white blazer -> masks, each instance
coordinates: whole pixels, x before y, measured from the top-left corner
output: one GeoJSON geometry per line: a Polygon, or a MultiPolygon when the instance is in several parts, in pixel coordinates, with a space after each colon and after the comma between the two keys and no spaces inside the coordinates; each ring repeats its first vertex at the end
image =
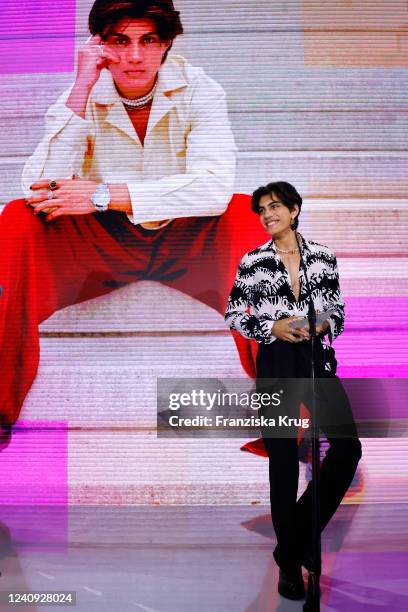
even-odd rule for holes
{"type": "Polygon", "coordinates": [[[71,87],[47,111],[44,137],[26,163],[23,171],[22,184],[25,195],[30,195],[30,184],[41,179],[71,178],[74,173],[94,181],[108,183],[126,183],[130,195],[133,213],[128,219],[136,224],[180,217],[219,215],[224,212],[233,193],[236,162],[236,147],[227,114],[226,97],[223,88],[206,74],[201,68],[193,67],[181,56],[169,55],[159,72],[158,83],[153,102],[144,145],[140,141],[116,89],[110,72],[105,68],[93,89],[88,103],[85,120],[65,106],[71,87]]]}

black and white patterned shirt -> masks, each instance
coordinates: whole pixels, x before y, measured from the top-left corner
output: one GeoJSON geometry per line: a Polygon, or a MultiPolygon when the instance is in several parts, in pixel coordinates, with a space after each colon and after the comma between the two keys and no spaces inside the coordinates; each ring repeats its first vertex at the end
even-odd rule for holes
{"type": "MultiPolygon", "coordinates": [[[[303,267],[300,265],[299,276],[300,291],[298,301],[294,296],[288,271],[277,253],[272,239],[263,245],[244,255],[239,266],[234,284],[229,297],[225,320],[230,328],[237,331],[247,338],[253,339],[260,343],[271,344],[276,338],[270,332],[275,321],[292,316],[308,316],[308,296],[303,267]]],[[[330,327],[328,333],[331,341],[343,331],[344,317],[344,304],[340,291],[336,257],[327,247],[301,237],[301,248],[316,312],[335,311],[328,320],[330,327]]],[[[322,342],[327,349],[326,344],[321,336],[322,342]]]]}

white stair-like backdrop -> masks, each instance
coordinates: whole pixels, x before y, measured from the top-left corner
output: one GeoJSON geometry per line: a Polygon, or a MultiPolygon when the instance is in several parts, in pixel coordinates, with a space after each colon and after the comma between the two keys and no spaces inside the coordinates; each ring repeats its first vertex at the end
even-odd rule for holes
{"type": "MultiPolygon", "coordinates": [[[[318,1],[319,11],[300,0],[281,2],[204,1],[180,0],[176,3],[184,18],[187,34],[173,47],[220,82],[227,91],[231,120],[240,150],[235,192],[250,192],[260,184],[280,178],[294,183],[306,198],[301,225],[306,236],[329,245],[338,253],[343,292],[346,297],[408,295],[408,239],[407,172],[408,113],[406,51],[408,33],[402,29],[408,18],[407,3],[374,1],[354,8],[348,3],[336,3],[337,13],[318,1]],[[356,34],[364,52],[370,42],[384,46],[384,64],[358,60],[358,46],[351,60],[346,40],[356,34]],[[332,41],[344,41],[344,64],[316,63],[321,49],[332,41]],[[359,23],[376,33],[359,32],[359,23]]],[[[233,341],[220,315],[186,296],[154,283],[143,282],[59,312],[41,326],[41,361],[38,376],[24,406],[22,418],[27,421],[67,421],[69,428],[69,501],[73,504],[236,504],[268,503],[267,460],[239,453],[240,439],[156,439],[156,377],[241,377],[242,371],[233,341]]],[[[42,136],[44,111],[72,80],[73,74],[0,75],[0,203],[20,196],[19,180],[24,162],[42,136]]],[[[364,456],[361,465],[365,475],[364,501],[408,501],[404,466],[408,460],[408,444],[402,439],[364,440],[364,456]],[[390,482],[384,478],[396,457],[401,468],[390,482]]],[[[377,351],[363,325],[369,325],[369,312],[359,327],[358,343],[365,341],[366,351],[362,357],[350,347],[349,364],[363,364],[368,351],[374,360],[377,351]]],[[[380,358],[391,364],[394,344],[400,336],[391,312],[384,312],[382,324],[390,326],[389,343],[380,358]]],[[[77,19],[78,43],[86,39],[85,24],[91,1],[78,0],[77,19]]],[[[357,338],[352,329],[347,333],[351,347],[357,338]]]]}

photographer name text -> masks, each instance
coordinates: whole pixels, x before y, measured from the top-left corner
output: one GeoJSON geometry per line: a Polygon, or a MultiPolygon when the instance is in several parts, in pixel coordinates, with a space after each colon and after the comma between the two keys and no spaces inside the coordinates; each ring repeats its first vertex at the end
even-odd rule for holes
{"type": "Polygon", "coordinates": [[[306,418],[293,418],[285,415],[281,415],[277,418],[260,417],[252,416],[243,418],[225,417],[221,415],[213,416],[215,417],[199,415],[192,417],[181,417],[177,415],[172,415],[169,419],[169,424],[171,427],[212,428],[229,428],[266,427],[295,427],[304,429],[308,429],[310,425],[310,419],[306,418]]]}

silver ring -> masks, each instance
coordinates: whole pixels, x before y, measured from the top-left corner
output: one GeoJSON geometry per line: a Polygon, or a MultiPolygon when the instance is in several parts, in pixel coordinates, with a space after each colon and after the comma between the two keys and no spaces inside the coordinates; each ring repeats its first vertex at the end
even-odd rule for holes
{"type": "Polygon", "coordinates": [[[47,194],[48,200],[52,200],[54,196],[53,192],[50,188],[50,190],[48,190],[47,194]]]}

